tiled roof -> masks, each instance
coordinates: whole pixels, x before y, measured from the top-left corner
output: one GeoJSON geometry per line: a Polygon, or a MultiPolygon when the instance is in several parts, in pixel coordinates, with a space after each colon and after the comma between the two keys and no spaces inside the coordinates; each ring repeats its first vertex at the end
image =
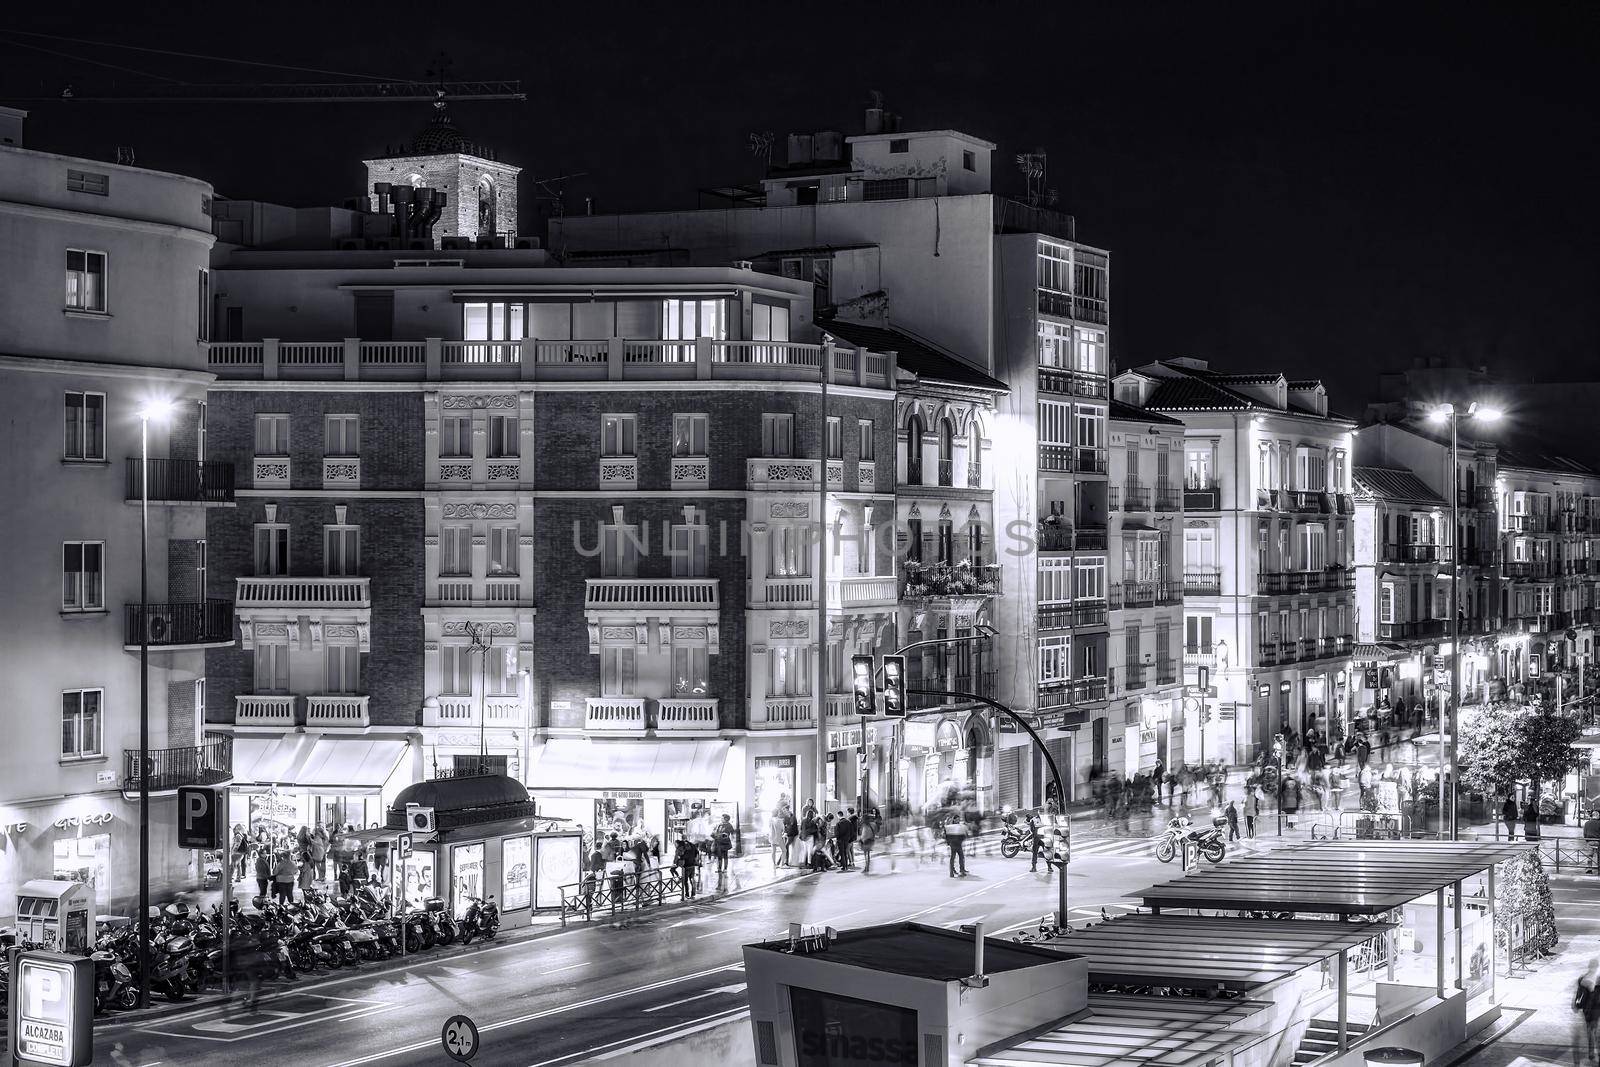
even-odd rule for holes
{"type": "Polygon", "coordinates": [[[1009,386],[998,379],[897,330],[845,320],[827,320],[817,322],[819,328],[851,344],[877,352],[896,351],[900,368],[911,372],[921,379],[974,387],[999,392],[1010,392],[1009,386]]]}
{"type": "Polygon", "coordinates": [[[1354,466],[1352,473],[1357,487],[1365,495],[1386,500],[1443,507],[1447,502],[1430,488],[1410,470],[1403,468],[1363,466],[1354,466]]]}
{"type": "Polygon", "coordinates": [[[859,244],[822,245],[783,249],[768,250],[747,258],[754,260],[785,257],[819,257],[842,251],[858,250],[878,247],[877,245],[863,243],[859,244]]]}
{"type": "Polygon", "coordinates": [[[1184,425],[1180,420],[1143,408],[1112,399],[1109,403],[1108,418],[1112,421],[1145,422],[1160,425],[1169,425],[1180,426],[1184,425]]]}
{"type": "Polygon", "coordinates": [[[1212,381],[1190,376],[1161,379],[1145,406],[1150,409],[1173,410],[1250,410],[1262,407],[1249,398],[1212,381]]]}

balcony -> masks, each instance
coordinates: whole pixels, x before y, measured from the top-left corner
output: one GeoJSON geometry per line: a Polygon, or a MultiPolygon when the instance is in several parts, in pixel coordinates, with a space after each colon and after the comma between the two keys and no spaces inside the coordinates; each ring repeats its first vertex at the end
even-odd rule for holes
{"type": "Polygon", "coordinates": [[[150,793],[169,793],[185,786],[207,786],[224,784],[232,780],[232,738],[219,736],[197,746],[147,750],[142,768],[139,749],[124,750],[124,766],[122,789],[124,793],[137,793],[141,786],[141,769],[149,773],[144,788],[150,793]]]}
{"type": "Polygon", "coordinates": [[[478,728],[481,715],[484,728],[522,729],[528,726],[528,718],[522,697],[514,695],[490,695],[478,697],[463,695],[441,695],[424,704],[423,726],[478,728]]]}
{"type": "MultiPolygon", "coordinates": [[[[1258,666],[1273,666],[1279,662],[1279,642],[1272,640],[1268,641],[1258,641],[1256,645],[1256,660],[1258,666]]],[[[1292,654],[1286,658],[1285,662],[1293,658],[1292,654]]]]}
{"type": "Polygon", "coordinates": [[[603,456],[598,460],[597,471],[597,479],[600,489],[633,489],[637,487],[638,463],[636,456],[603,456]]]}
{"type": "Polygon", "coordinates": [[[1181,602],[1183,593],[1180,584],[1164,581],[1129,581],[1110,585],[1109,591],[1109,606],[1111,610],[1126,610],[1181,602]]]}
{"type": "Polygon", "coordinates": [[[1450,552],[1448,547],[1431,544],[1403,543],[1391,543],[1384,546],[1382,560],[1388,563],[1403,563],[1424,564],[1450,560],[1450,552]]]}
{"type": "Polygon", "coordinates": [[[1109,394],[1107,379],[1102,375],[1056,367],[1041,365],[1038,375],[1039,392],[1095,399],[1106,399],[1109,394]]]}
{"type": "Polygon", "coordinates": [[[1200,667],[1212,668],[1216,667],[1216,655],[1213,647],[1199,647],[1194,649],[1186,649],[1183,654],[1183,665],[1185,669],[1192,669],[1200,667]]]}
{"type": "Polygon", "coordinates": [[[1337,493],[1334,499],[1335,509],[1339,515],[1353,515],[1354,511],[1354,500],[1352,495],[1347,493],[1337,493]]]}
{"type": "Polygon", "coordinates": [[[972,702],[954,694],[962,694],[993,699],[995,693],[997,673],[993,670],[961,671],[957,663],[947,663],[947,671],[936,670],[925,674],[914,671],[908,674],[905,685],[908,710],[922,710],[949,706],[968,705],[972,702]]]}
{"type": "Polygon", "coordinates": [[[752,702],[750,725],[752,729],[815,729],[817,725],[813,697],[767,697],[752,702]]]}
{"type": "Polygon", "coordinates": [[[471,483],[473,470],[473,464],[470,456],[453,455],[440,455],[438,479],[440,483],[471,483]]]}
{"type": "Polygon", "coordinates": [[[472,579],[468,576],[442,576],[437,580],[438,600],[442,603],[470,603],[472,599],[472,579]]]}
{"type": "Polygon", "coordinates": [[[125,648],[136,649],[144,641],[153,649],[187,648],[230,645],[235,640],[233,603],[225,600],[209,599],[203,602],[149,604],[147,613],[137,604],[125,604],[125,648]]]}
{"type": "Polygon", "coordinates": [[[787,577],[752,578],[752,583],[761,596],[751,598],[751,606],[805,607],[814,604],[815,580],[809,576],[787,577]]]}
{"type": "Polygon", "coordinates": [[[1318,640],[1315,638],[1303,638],[1299,640],[1299,659],[1310,659],[1315,658],[1318,653],[1318,640]]]}
{"type": "Polygon", "coordinates": [[[1036,626],[1038,630],[1063,629],[1086,626],[1105,626],[1107,618],[1107,602],[1103,600],[1091,601],[1079,601],[1067,604],[1048,604],[1039,606],[1036,613],[1036,626]]]}
{"type": "Polygon", "coordinates": [[[964,560],[951,565],[943,562],[927,565],[909,559],[903,562],[904,582],[901,592],[901,600],[938,599],[960,597],[984,597],[998,594],[1000,569],[999,564],[984,564],[974,565],[964,560]]]}
{"type": "Polygon", "coordinates": [[[1444,635],[1446,628],[1446,620],[1440,619],[1416,620],[1402,622],[1378,622],[1377,627],[1377,635],[1380,640],[1395,640],[1421,638],[1437,638],[1444,635]]]}
{"type": "Polygon", "coordinates": [[[1183,490],[1159,484],[1154,491],[1154,509],[1159,512],[1176,512],[1182,508],[1183,498],[1183,490]]]}
{"type": "Polygon", "coordinates": [[[1220,595],[1220,572],[1212,571],[1185,571],[1183,577],[1183,592],[1185,596],[1213,596],[1220,595]]]}
{"type": "Polygon", "coordinates": [[[1205,511],[1220,511],[1220,486],[1215,480],[1207,481],[1192,480],[1186,483],[1183,489],[1183,507],[1186,512],[1205,511]]]}
{"type": "Polygon", "coordinates": [[[361,484],[361,461],[359,456],[324,456],[323,463],[322,483],[324,489],[359,489],[361,484]]]}
{"type": "Polygon", "coordinates": [[[369,695],[313,695],[307,697],[306,728],[363,729],[370,725],[369,716],[369,695]]]}
{"type": "Polygon", "coordinates": [[[237,579],[236,604],[239,609],[282,608],[321,608],[370,609],[370,579],[365,577],[310,577],[304,578],[272,576],[268,577],[246,577],[237,579]]]}
{"type": "Polygon", "coordinates": [[[1166,685],[1176,683],[1178,676],[1178,670],[1177,661],[1172,659],[1166,659],[1155,662],[1155,677],[1157,685],[1166,685]]]}
{"type": "Polygon", "coordinates": [[[1145,687],[1147,675],[1145,667],[1141,664],[1126,664],[1122,669],[1121,682],[1121,689],[1128,691],[1138,690],[1145,687]]]}
{"type": "Polygon", "coordinates": [[[1279,498],[1284,509],[1303,514],[1327,514],[1332,510],[1326,492],[1318,490],[1292,490],[1283,492],[1279,498]]]}
{"type": "Polygon", "coordinates": [[[818,461],[814,459],[780,458],[752,458],[747,461],[747,487],[749,491],[794,492],[815,492],[817,488],[818,461]]]}
{"type": "Polygon", "coordinates": [[[832,490],[843,491],[845,483],[845,465],[842,458],[832,457],[825,462],[825,474],[828,488],[832,490]]]}
{"type": "Polygon", "coordinates": [[[1532,562],[1528,561],[1506,561],[1501,564],[1502,575],[1507,578],[1523,579],[1536,578],[1548,578],[1553,576],[1553,565],[1547,561],[1532,562]]]}
{"type": "Polygon", "coordinates": [[[1351,572],[1341,569],[1318,571],[1261,572],[1257,577],[1257,595],[1273,595],[1325,591],[1335,591],[1353,588],[1354,578],[1351,572]]]}
{"type": "Polygon", "coordinates": [[[714,578],[601,578],[586,580],[585,611],[640,611],[666,608],[691,609],[715,612],[719,606],[719,580],[714,578]]]}
{"type": "Polygon", "coordinates": [[[292,695],[263,695],[241,694],[236,696],[234,725],[239,726],[292,728],[298,725],[296,718],[296,697],[292,695]]]}
{"type": "Polygon", "coordinates": [[[252,460],[252,487],[256,489],[281,489],[290,487],[292,465],[289,456],[255,456],[252,460]]]}
{"type": "MultiPolygon", "coordinates": [[[[161,459],[150,459],[148,463],[149,477],[149,500],[163,502],[229,503],[234,501],[234,466],[230,463],[161,459]]],[[[133,457],[126,460],[126,500],[131,501],[142,500],[142,459],[133,457]]]]}
{"type": "MultiPolygon", "coordinates": [[[[1151,499],[1151,488],[1134,483],[1126,483],[1121,487],[1122,493],[1122,500],[1124,509],[1130,511],[1150,511],[1151,499]]],[[[1111,492],[1115,492],[1117,487],[1113,487],[1111,492]]]]}
{"type": "Polygon", "coordinates": [[[1040,443],[1039,448],[1039,466],[1040,470],[1104,474],[1107,469],[1106,449],[1046,443],[1040,443]]]}
{"type": "Polygon", "coordinates": [[[657,701],[655,729],[662,733],[683,733],[716,732],[719,727],[718,704],[717,698],[670,698],[657,701]]]}
{"type": "Polygon", "coordinates": [[[1040,551],[1105,551],[1108,543],[1107,529],[1102,526],[1074,526],[1050,520],[1059,516],[1050,516],[1040,520],[1035,532],[1040,551]]]}
{"type": "Polygon", "coordinates": [[[857,462],[857,492],[874,492],[876,488],[876,468],[875,461],[868,460],[857,462]]]}
{"type": "Polygon", "coordinates": [[[863,607],[893,605],[897,599],[897,579],[891,576],[853,576],[844,578],[831,578],[827,580],[828,608],[833,609],[847,609],[863,607]]]}
{"type": "Polygon", "coordinates": [[[642,735],[647,727],[645,700],[641,698],[621,697],[591,697],[586,700],[585,731],[592,733],[642,735]]]}
{"type": "Polygon", "coordinates": [[[1107,694],[1107,678],[1094,677],[1059,681],[1040,682],[1038,692],[1037,709],[1042,710],[1105,701],[1107,694]]]}

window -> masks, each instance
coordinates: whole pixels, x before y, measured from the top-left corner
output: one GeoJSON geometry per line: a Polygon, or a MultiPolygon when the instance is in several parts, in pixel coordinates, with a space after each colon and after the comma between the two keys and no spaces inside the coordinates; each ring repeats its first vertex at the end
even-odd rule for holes
{"type": "Polygon", "coordinates": [[[73,249],[67,249],[66,254],[66,305],[67,309],[94,312],[104,312],[107,306],[106,289],[107,255],[101,252],[73,249]]]}
{"type": "Polygon", "coordinates": [[[770,678],[769,695],[783,697],[799,697],[810,696],[812,692],[812,678],[809,666],[809,649],[802,647],[774,646],[769,649],[770,678]]]}
{"type": "Polygon", "coordinates": [[[63,691],[62,744],[61,759],[78,759],[93,758],[102,755],[102,726],[103,690],[97,689],[63,691]]]}
{"type": "Polygon", "coordinates": [[[1071,408],[1069,404],[1063,402],[1050,400],[1039,400],[1038,405],[1038,426],[1039,442],[1043,444],[1066,446],[1072,444],[1070,429],[1071,408]]]}
{"type": "Polygon", "coordinates": [[[1124,561],[1124,579],[1142,582],[1152,582],[1158,580],[1161,574],[1160,545],[1160,536],[1154,532],[1123,537],[1124,561]]]}
{"type": "Polygon", "coordinates": [[[324,544],[325,576],[355,577],[360,575],[360,527],[352,525],[326,525],[324,529],[324,544]]]}
{"type": "Polygon", "coordinates": [[[440,537],[440,575],[469,575],[471,571],[471,527],[462,525],[442,527],[440,537]]]}
{"type": "Polygon", "coordinates": [[[763,413],[762,418],[762,456],[774,458],[790,457],[794,455],[794,419],[792,414],[781,414],[763,413]]]}
{"type": "Polygon", "coordinates": [[[1076,339],[1074,369],[1083,373],[1101,375],[1106,373],[1105,336],[1103,331],[1078,328],[1075,332],[1076,339]]]}
{"type": "Polygon", "coordinates": [[[869,179],[862,182],[862,200],[867,201],[879,201],[911,198],[911,184],[908,179],[900,178],[898,179],[869,179]]]}
{"type": "Polygon", "coordinates": [[[472,693],[472,669],[469,645],[443,645],[440,649],[440,694],[450,696],[466,696],[472,693]]]}
{"type": "Polygon", "coordinates": [[[1086,448],[1102,448],[1105,443],[1105,429],[1106,409],[1097,407],[1080,407],[1076,409],[1075,416],[1078,446],[1086,448]]]}
{"type": "Polygon", "coordinates": [[[953,483],[953,445],[954,427],[952,422],[948,417],[940,420],[938,435],[938,485],[950,487],[953,483]]]}
{"type": "Polygon", "coordinates": [[[290,437],[290,418],[288,414],[268,414],[255,415],[255,455],[260,456],[285,456],[289,455],[290,437]]]}
{"type": "MultiPolygon", "coordinates": [[[[1328,469],[1328,489],[1333,492],[1340,493],[1346,492],[1348,459],[1346,451],[1342,449],[1336,449],[1332,451],[1328,469]]],[[[1473,473],[1470,468],[1466,472],[1470,483],[1473,473]]]]}
{"type": "Polygon", "coordinates": [[[673,676],[672,686],[674,695],[681,698],[703,697],[709,691],[708,678],[708,651],[705,645],[685,647],[675,645],[672,650],[673,676]]]}
{"type": "Polygon", "coordinates": [[[1106,561],[1102,559],[1076,559],[1074,569],[1074,599],[1095,600],[1103,600],[1106,596],[1106,561]]]}
{"type": "Polygon", "coordinates": [[[695,512],[689,515],[685,523],[672,526],[670,531],[669,554],[671,559],[672,577],[705,577],[708,572],[708,530],[702,513],[695,512]]]}
{"type": "Polygon", "coordinates": [[[440,448],[439,455],[444,458],[468,457],[472,455],[472,439],[471,418],[466,416],[446,416],[441,419],[440,448]]]}
{"type": "MultiPolygon", "coordinates": [[[[727,306],[725,301],[720,299],[703,300],[671,298],[662,301],[662,338],[669,340],[692,341],[701,336],[715,339],[725,339],[727,335],[727,306]]],[[[692,345],[673,350],[684,354],[675,359],[670,354],[667,361],[692,361],[692,345]]]]}
{"type": "Polygon", "coordinates": [[[922,522],[920,517],[908,517],[906,522],[907,530],[907,536],[906,559],[920,562],[923,558],[922,541],[922,522]]]}
{"type": "Polygon", "coordinates": [[[1047,556],[1038,558],[1038,600],[1041,605],[1070,603],[1072,599],[1072,573],[1070,557],[1047,556]]]}
{"type": "Polygon", "coordinates": [[[804,577],[810,574],[809,530],[805,528],[785,526],[773,526],[769,532],[770,555],[769,575],[776,577],[804,577]]]}
{"type": "Polygon", "coordinates": [[[953,523],[949,520],[940,520],[938,526],[938,561],[948,566],[954,563],[953,548],[953,523]]]}
{"type": "Polygon", "coordinates": [[[284,576],[288,574],[289,556],[289,527],[285,524],[257,524],[254,529],[255,576],[284,576]]]}
{"type": "Polygon", "coordinates": [[[506,647],[492,645],[481,652],[480,667],[483,693],[488,696],[505,696],[516,695],[517,688],[513,650],[506,647]]]}
{"type": "Polygon", "coordinates": [[[1064,681],[1071,678],[1070,639],[1066,635],[1039,637],[1039,680],[1041,684],[1064,681]]]}
{"type": "Polygon", "coordinates": [[[1039,245],[1037,263],[1037,285],[1041,289],[1064,294],[1070,293],[1070,253],[1066,246],[1042,240],[1039,245]]]}
{"type": "Polygon", "coordinates": [[[1185,651],[1189,653],[1211,653],[1213,649],[1212,637],[1213,617],[1207,616],[1187,615],[1185,619],[1185,651]]]}
{"type": "Polygon", "coordinates": [[[826,420],[826,458],[835,459],[842,458],[843,454],[842,437],[842,418],[835,416],[829,416],[826,420]]]}
{"type": "Polygon", "coordinates": [[[332,694],[355,694],[360,692],[361,688],[359,647],[353,645],[329,645],[326,649],[326,692],[332,694]]]}
{"type": "Polygon", "coordinates": [[[875,457],[875,423],[871,420],[858,420],[858,460],[865,462],[872,461],[875,457]]]}
{"type": "Polygon", "coordinates": [[[328,456],[358,456],[360,449],[359,432],[359,416],[354,414],[330,414],[325,417],[325,451],[328,456]]]}
{"type": "Polygon", "coordinates": [[[1323,524],[1311,523],[1300,526],[1300,545],[1299,552],[1302,570],[1311,571],[1323,570],[1327,563],[1326,552],[1326,529],[1323,524]]]}
{"type": "Polygon", "coordinates": [[[285,644],[265,644],[257,641],[254,654],[255,678],[255,693],[283,693],[289,690],[289,647],[285,644]]]}
{"type": "Polygon", "coordinates": [[[981,486],[982,473],[982,447],[980,429],[975,418],[969,430],[969,436],[967,457],[968,469],[968,486],[975,488],[981,486]]]}
{"type": "Polygon", "coordinates": [[[1297,488],[1301,491],[1324,491],[1326,484],[1326,459],[1321,449],[1303,446],[1296,448],[1296,464],[1297,488]]]}
{"type": "Polygon", "coordinates": [[[602,696],[633,696],[637,687],[636,658],[635,648],[630,645],[603,646],[601,650],[601,684],[602,696]]]}
{"type": "Polygon", "coordinates": [[[203,268],[198,270],[197,291],[197,339],[201,341],[210,341],[211,325],[211,301],[209,271],[203,268]]]}
{"type": "Polygon", "coordinates": [[[463,338],[467,340],[519,340],[525,336],[525,305],[519,303],[485,302],[468,302],[463,305],[463,338]]]}
{"type": "Polygon", "coordinates": [[[519,528],[515,526],[496,526],[490,528],[488,538],[488,575],[514,576],[518,574],[518,556],[519,528]]]}
{"type": "Polygon", "coordinates": [[[1184,569],[1206,573],[1218,570],[1215,533],[1210,527],[1203,528],[1185,528],[1184,533],[1184,569]]]}
{"type": "Polygon", "coordinates": [[[602,575],[609,577],[631,577],[637,575],[639,551],[642,546],[637,526],[619,524],[601,526],[602,564],[602,575]]]}
{"type": "Polygon", "coordinates": [[[1270,444],[1263,442],[1258,446],[1258,457],[1256,471],[1256,487],[1258,492],[1267,492],[1273,488],[1273,473],[1272,452],[1270,444]]]}
{"type": "MultiPolygon", "coordinates": [[[[752,324],[751,332],[753,340],[785,342],[790,341],[790,308],[786,305],[774,305],[757,301],[751,304],[752,324]]],[[[761,355],[769,356],[773,354],[773,350],[769,350],[761,355]]],[[[792,275],[785,273],[786,277],[799,277],[798,272],[792,275]]]]}
{"type": "Polygon", "coordinates": [[[63,544],[63,580],[62,607],[64,611],[101,611],[105,609],[104,588],[104,542],[88,542],[72,541],[63,544]]]}
{"type": "Polygon", "coordinates": [[[488,446],[488,455],[492,458],[514,458],[520,456],[519,419],[516,415],[493,414],[489,417],[488,424],[489,437],[488,446]]]}
{"type": "Polygon", "coordinates": [[[889,152],[892,154],[903,154],[909,151],[909,138],[896,138],[889,141],[889,152]]]}
{"type": "Polygon", "coordinates": [[[109,191],[109,174],[70,169],[67,172],[66,186],[68,191],[86,193],[103,196],[107,196],[109,191]]]}
{"type": "Polygon", "coordinates": [[[69,460],[98,461],[105,459],[105,393],[66,392],[64,408],[64,457],[69,460]]]}
{"type": "Polygon", "coordinates": [[[708,455],[708,416],[704,414],[693,414],[679,413],[674,415],[673,428],[673,456],[696,457],[708,455]]]}
{"type": "Polygon", "coordinates": [[[602,417],[602,454],[606,456],[634,456],[636,447],[636,416],[629,414],[607,414],[602,417]]]}
{"type": "Polygon", "coordinates": [[[1070,327],[1049,320],[1042,319],[1038,320],[1038,362],[1043,367],[1068,368],[1071,363],[1070,356],[1072,345],[1070,327]]]}
{"type": "Polygon", "coordinates": [[[920,416],[913,413],[907,422],[907,484],[916,485],[922,484],[922,449],[924,433],[924,426],[920,416]]]}
{"type": "Polygon", "coordinates": [[[1211,448],[1191,448],[1186,450],[1185,483],[1188,488],[1194,489],[1211,488],[1214,484],[1214,458],[1211,448]]]}
{"type": "Polygon", "coordinates": [[[963,150],[962,155],[962,161],[963,169],[970,171],[976,171],[976,166],[975,153],[970,150],[963,150]]]}

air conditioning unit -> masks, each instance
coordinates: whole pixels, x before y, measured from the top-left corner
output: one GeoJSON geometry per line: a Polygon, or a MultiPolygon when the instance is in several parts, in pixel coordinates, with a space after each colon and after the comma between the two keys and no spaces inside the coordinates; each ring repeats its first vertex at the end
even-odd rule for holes
{"type": "Polygon", "coordinates": [[[172,613],[166,610],[151,610],[146,617],[146,641],[150,644],[163,644],[171,640],[174,629],[174,621],[172,613]]]}
{"type": "Polygon", "coordinates": [[[454,251],[469,250],[473,248],[473,240],[469,237],[453,235],[441,238],[441,246],[443,250],[454,251]]]}
{"type": "Polygon", "coordinates": [[[367,240],[360,238],[342,238],[338,244],[338,250],[345,251],[363,250],[367,248],[367,240]]]}
{"type": "Polygon", "coordinates": [[[541,247],[538,238],[530,237],[517,237],[514,242],[515,249],[522,250],[532,250],[541,247]]]}
{"type": "Polygon", "coordinates": [[[412,833],[432,833],[435,829],[435,809],[431,806],[426,806],[415,804],[406,804],[406,830],[412,833]]]}
{"type": "Polygon", "coordinates": [[[408,241],[407,246],[407,250],[422,250],[426,251],[434,249],[431,239],[423,238],[413,238],[408,241]]]}
{"type": "Polygon", "coordinates": [[[480,234],[476,240],[476,248],[481,249],[493,249],[501,247],[501,243],[496,235],[490,234],[480,234]]]}
{"type": "Polygon", "coordinates": [[[372,239],[368,244],[368,247],[375,250],[382,250],[387,251],[392,250],[393,246],[392,240],[388,238],[372,239]]]}

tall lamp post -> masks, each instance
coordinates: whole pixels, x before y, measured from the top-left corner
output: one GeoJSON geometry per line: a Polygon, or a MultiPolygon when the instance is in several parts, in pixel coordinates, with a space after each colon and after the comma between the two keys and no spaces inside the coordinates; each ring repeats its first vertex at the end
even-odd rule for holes
{"type": "Polygon", "coordinates": [[[486,671],[486,661],[493,644],[492,628],[487,624],[481,623],[474,626],[469,627],[470,651],[479,657],[480,667],[479,692],[480,714],[479,734],[480,746],[478,771],[481,775],[487,772],[486,726],[487,710],[486,671]]]}
{"type": "Polygon", "coordinates": [[[149,959],[150,937],[149,865],[150,835],[149,804],[149,696],[148,521],[149,424],[152,419],[164,420],[173,409],[172,401],[152,400],[138,411],[141,430],[140,505],[140,613],[139,759],[138,770],[139,819],[139,1004],[142,1009],[149,1007],[150,973],[149,959]]]}
{"type": "Polygon", "coordinates": [[[1470,402],[1465,412],[1459,412],[1452,403],[1441,403],[1429,412],[1430,421],[1448,424],[1450,429],[1451,511],[1452,522],[1450,607],[1451,619],[1451,677],[1449,705],[1440,720],[1441,755],[1445,765],[1441,770],[1440,797],[1441,810],[1451,841],[1458,840],[1456,792],[1457,788],[1457,721],[1459,710],[1461,646],[1460,623],[1460,589],[1461,545],[1459,514],[1460,490],[1458,424],[1462,416],[1486,423],[1498,420],[1502,415],[1500,409],[1474,402],[1470,402]]]}

